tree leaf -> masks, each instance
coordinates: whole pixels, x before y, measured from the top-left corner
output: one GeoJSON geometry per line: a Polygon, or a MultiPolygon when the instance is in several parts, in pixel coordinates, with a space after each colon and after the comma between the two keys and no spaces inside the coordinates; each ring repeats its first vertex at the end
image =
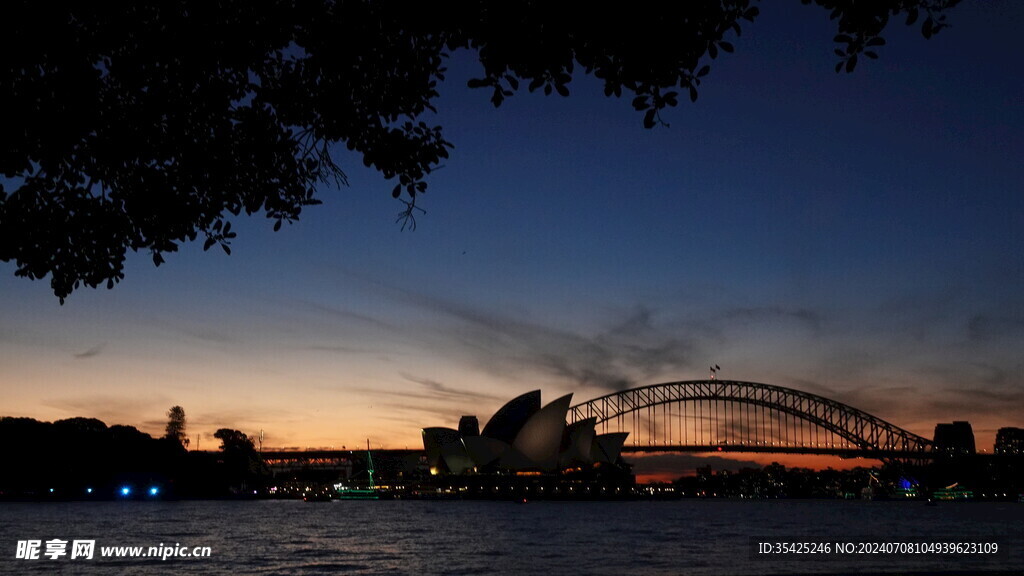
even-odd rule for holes
{"type": "Polygon", "coordinates": [[[644,116],[643,123],[644,127],[649,129],[654,127],[656,124],[655,116],[656,110],[652,108],[647,111],[644,116]]]}

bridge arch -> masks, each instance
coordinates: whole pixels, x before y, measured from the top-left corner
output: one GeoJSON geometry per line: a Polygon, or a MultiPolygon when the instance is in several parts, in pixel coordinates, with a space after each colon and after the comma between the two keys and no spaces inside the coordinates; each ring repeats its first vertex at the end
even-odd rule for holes
{"type": "Polygon", "coordinates": [[[609,394],[571,407],[568,414],[570,423],[595,417],[599,431],[623,431],[626,418],[634,428],[647,427],[648,443],[634,436],[631,451],[712,450],[815,453],[890,459],[929,458],[934,442],[856,408],[818,395],[780,386],[760,383],[723,380],[693,380],[650,385],[609,394]],[[798,429],[797,424],[813,426],[825,431],[833,440],[824,442],[809,440],[811,430],[798,429]],[[742,432],[739,437],[712,433],[722,426],[734,428],[738,425],[742,432]],[[742,406],[738,422],[734,410],[730,421],[729,405],[742,406]],[[691,438],[687,438],[684,417],[695,431],[691,438]],[[683,410],[673,415],[668,408],[679,404],[683,410]],[[799,433],[800,441],[790,441],[789,434],[792,429],[794,437],[799,433]],[[674,419],[679,419],[675,435],[672,430],[674,419]],[[704,415],[705,405],[710,413],[704,415]],[[710,437],[705,439],[705,429],[710,437]]]}

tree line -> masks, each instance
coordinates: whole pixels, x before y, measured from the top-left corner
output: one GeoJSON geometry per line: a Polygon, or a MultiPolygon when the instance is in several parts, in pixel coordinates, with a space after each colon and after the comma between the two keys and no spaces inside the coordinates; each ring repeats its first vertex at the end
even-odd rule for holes
{"type": "Polygon", "coordinates": [[[240,431],[222,428],[213,435],[222,442],[218,452],[187,451],[184,410],[175,405],[168,413],[167,434],[157,439],[131,426],[106,424],[95,418],[78,417],[48,422],[18,417],[0,417],[0,437],[7,439],[0,475],[0,498],[7,499],[160,497],[165,498],[216,498],[246,495],[258,490],[266,471],[251,439],[240,431]]]}

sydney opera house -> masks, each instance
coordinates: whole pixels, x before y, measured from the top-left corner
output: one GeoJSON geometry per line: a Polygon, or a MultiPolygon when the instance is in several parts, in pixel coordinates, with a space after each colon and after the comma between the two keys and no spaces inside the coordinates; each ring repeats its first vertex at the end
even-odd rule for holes
{"type": "MultiPolygon", "coordinates": [[[[597,434],[595,428],[596,420],[592,418],[566,425],[566,417],[573,394],[563,396],[542,407],[540,390],[535,390],[522,395],[508,402],[493,415],[481,432],[475,416],[463,417],[458,429],[440,427],[424,428],[422,433],[427,462],[432,475],[444,477],[448,482],[484,478],[491,480],[505,479],[504,483],[514,482],[520,488],[524,487],[523,478],[530,478],[536,489],[558,492],[572,483],[582,484],[581,490],[614,491],[632,485],[633,477],[619,455],[628,433],[597,434]]],[[[464,485],[483,484],[468,480],[464,485]]]]}

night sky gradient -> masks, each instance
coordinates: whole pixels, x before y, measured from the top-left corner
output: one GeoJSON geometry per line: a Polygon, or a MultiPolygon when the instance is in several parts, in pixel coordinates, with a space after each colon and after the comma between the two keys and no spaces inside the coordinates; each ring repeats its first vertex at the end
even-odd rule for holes
{"type": "Polygon", "coordinates": [[[147,253],[130,256],[124,280],[112,290],[79,289],[61,307],[44,282],[15,278],[11,262],[0,269],[0,414],[50,420],[84,415],[162,435],[169,406],[184,406],[193,448],[215,449],[214,429],[227,427],[265,436],[266,446],[348,446],[419,447],[421,426],[455,426],[463,413],[487,418],[507,399],[540,387],[546,401],[573,391],[577,402],[631,386],[708,377],[708,364],[722,365],[720,377],[790,386],[849,404],[929,438],[937,421],[970,420],[981,448],[990,449],[997,427],[1024,426],[1024,78],[1019,35],[1024,26],[1024,2],[965,2],[949,13],[950,28],[925,41],[917,28],[891,23],[878,61],[862,60],[853,74],[835,74],[828,12],[794,2],[761,4],[761,15],[712,66],[696,104],[682,103],[662,116],[671,126],[645,130],[627,98],[605,98],[597,81],[577,75],[568,98],[520,92],[495,110],[486,91],[464,87],[476,69],[469,54],[455,54],[437,106],[453,156],[431,179],[415,232],[400,231],[390,183],[339,148],[336,158],[349,177],[349,188],[323,190],[324,205],[303,212],[303,220],[274,234],[271,220],[237,218],[231,256],[190,244],[155,269],[147,253]]]}

